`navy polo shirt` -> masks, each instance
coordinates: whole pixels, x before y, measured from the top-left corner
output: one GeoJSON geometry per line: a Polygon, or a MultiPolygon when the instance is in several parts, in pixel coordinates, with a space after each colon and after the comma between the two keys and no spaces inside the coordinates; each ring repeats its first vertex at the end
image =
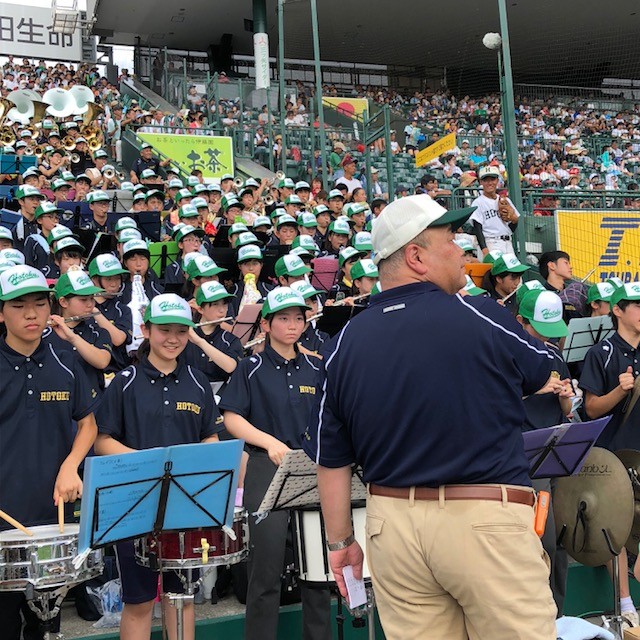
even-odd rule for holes
{"type": "Polygon", "coordinates": [[[325,343],[329,341],[330,337],[328,333],[319,330],[310,324],[303,333],[299,341],[302,346],[311,351],[318,352],[322,348],[325,343]]]}
{"type": "Polygon", "coordinates": [[[121,301],[119,297],[114,298],[107,298],[104,302],[95,304],[107,320],[113,324],[116,328],[124,332],[127,336],[125,342],[117,347],[112,345],[112,356],[111,361],[104,373],[112,373],[120,371],[130,363],[130,359],[126,351],[126,345],[131,344],[133,333],[133,323],[131,309],[121,301]]]}
{"type": "MultiPolygon", "coordinates": [[[[25,263],[39,270],[44,274],[46,278],[55,279],[59,278],[59,269],[55,263],[54,257],[47,246],[46,250],[37,235],[31,235],[25,239],[24,247],[25,263]]],[[[42,238],[41,234],[39,237],[42,238]]]]}
{"type": "MultiPolygon", "coordinates": [[[[209,359],[209,358],[198,346],[193,343],[189,342],[185,351],[181,357],[185,357],[185,362],[205,373],[210,382],[225,382],[230,375],[209,359]]],[[[211,334],[207,335],[203,333],[202,328],[195,328],[196,333],[203,338],[214,347],[239,362],[243,357],[243,348],[239,338],[217,326],[211,334]]]]}
{"type": "Polygon", "coordinates": [[[553,358],[542,344],[527,334],[508,311],[490,299],[446,294],[432,283],[415,283],[387,290],[372,298],[370,306],[351,320],[323,351],[325,376],[302,446],[323,467],[341,467],[356,463],[362,465],[365,481],[395,487],[423,486],[434,487],[445,484],[502,483],[530,486],[521,430],[525,418],[522,397],[541,389],[551,373],[553,358]]]}
{"type": "MultiPolygon", "coordinates": [[[[526,413],[523,428],[524,431],[528,431],[557,425],[567,421],[566,417],[563,413],[558,395],[551,393],[533,394],[529,396],[524,400],[524,404],[526,413]]],[[[557,348],[553,343],[544,343],[549,352],[554,358],[551,375],[557,376],[561,380],[571,378],[568,367],[557,348]]]]}
{"type": "Polygon", "coordinates": [[[295,359],[287,360],[280,355],[267,343],[263,352],[246,358],[239,363],[222,395],[219,408],[224,411],[231,411],[241,416],[258,429],[273,436],[291,448],[298,450],[301,446],[301,435],[306,426],[318,392],[317,382],[320,366],[320,360],[297,352],[295,359]]]}
{"type": "Polygon", "coordinates": [[[86,230],[92,230],[96,232],[107,233],[109,232],[108,227],[108,223],[102,224],[98,223],[93,216],[82,228],[86,230]]]}
{"type": "Polygon", "coordinates": [[[185,275],[180,263],[182,261],[174,261],[167,266],[165,270],[164,277],[164,284],[184,284],[185,280],[185,275]]]}
{"type": "Polygon", "coordinates": [[[101,404],[96,414],[99,432],[110,436],[127,446],[137,450],[200,442],[222,430],[222,419],[215,404],[210,385],[203,373],[179,362],[176,369],[167,376],[158,370],[144,357],[138,365],[128,367],[115,376],[105,393],[101,404]]]}
{"type": "MultiPolygon", "coordinates": [[[[47,329],[43,335],[43,339],[50,341],[57,349],[64,350],[70,350],[78,360],[86,375],[89,382],[90,388],[97,392],[105,388],[104,375],[105,370],[97,369],[83,359],[77,351],[76,347],[72,346],[69,342],[62,339],[51,329],[47,329]]],[[[99,349],[103,349],[107,351],[112,355],[113,349],[110,336],[107,331],[93,322],[83,320],[72,329],[74,333],[84,339],[85,341],[99,349]]]]}
{"type": "MultiPolygon", "coordinates": [[[[53,502],[53,489],[60,466],[71,450],[76,433],[72,426],[72,420],[78,421],[92,413],[96,404],[96,395],[92,394],[86,376],[70,350],[58,350],[50,342],[43,340],[33,354],[27,357],[12,350],[2,337],[0,341],[0,380],[2,391],[0,406],[0,452],[3,460],[0,466],[0,508],[25,525],[35,525],[56,522],[57,512],[53,502]]],[[[0,520],[0,529],[10,527],[0,520]]]]}
{"type": "MultiPolygon", "coordinates": [[[[579,385],[583,390],[598,396],[606,395],[619,385],[619,375],[626,372],[630,365],[636,377],[640,374],[639,357],[639,352],[628,344],[616,331],[610,338],[602,341],[590,348],[586,355],[579,385]]],[[[620,430],[620,425],[624,416],[623,412],[629,401],[629,396],[614,407],[611,413],[611,419],[595,445],[607,448],[613,451],[624,448],[640,449],[640,405],[636,405],[624,426],[620,430]]]]}

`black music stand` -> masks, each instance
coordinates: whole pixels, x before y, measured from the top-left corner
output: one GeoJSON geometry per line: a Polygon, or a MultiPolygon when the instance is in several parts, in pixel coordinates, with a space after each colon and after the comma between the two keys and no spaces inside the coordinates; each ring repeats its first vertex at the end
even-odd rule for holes
{"type": "Polygon", "coordinates": [[[353,306],[345,305],[336,306],[334,305],[325,305],[322,310],[322,315],[317,321],[317,328],[321,331],[327,333],[332,337],[341,331],[350,319],[357,315],[367,307],[357,305],[353,306]]]}
{"type": "Polygon", "coordinates": [[[262,303],[256,304],[248,304],[244,305],[237,315],[233,324],[232,334],[238,338],[243,346],[253,337],[258,330],[261,316],[262,303]]]}
{"type": "Polygon", "coordinates": [[[271,246],[266,246],[263,250],[263,267],[261,273],[261,279],[269,281],[278,281],[275,272],[275,264],[279,258],[289,253],[291,248],[289,245],[273,245],[271,246]]]}
{"type": "Polygon", "coordinates": [[[580,362],[584,360],[587,352],[592,346],[609,337],[615,332],[610,316],[599,316],[590,318],[577,318],[571,319],[568,325],[568,334],[565,340],[563,352],[563,357],[567,363],[580,362]]]}
{"type": "Polygon", "coordinates": [[[573,475],[579,471],[587,455],[610,420],[612,416],[607,416],[596,420],[578,423],[567,423],[552,427],[524,432],[523,436],[526,455],[530,465],[529,476],[534,479],[561,477],[573,475]]]}

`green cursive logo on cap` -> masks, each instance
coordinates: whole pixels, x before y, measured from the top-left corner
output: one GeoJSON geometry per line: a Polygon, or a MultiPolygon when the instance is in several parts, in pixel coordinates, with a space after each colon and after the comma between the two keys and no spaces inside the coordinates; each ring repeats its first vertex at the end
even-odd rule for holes
{"type": "Polygon", "coordinates": [[[164,313],[172,311],[178,311],[185,312],[185,307],[181,304],[177,302],[163,301],[158,304],[160,310],[164,313]]]}
{"type": "Polygon", "coordinates": [[[16,273],[12,274],[8,277],[8,281],[11,286],[16,287],[26,281],[34,279],[39,279],[39,274],[35,273],[29,271],[29,272],[16,273]]]}
{"type": "Polygon", "coordinates": [[[541,310],[542,318],[546,321],[555,319],[562,315],[562,309],[549,309],[545,308],[541,310]]]}
{"type": "Polygon", "coordinates": [[[279,303],[286,302],[286,301],[291,299],[298,300],[299,296],[294,293],[279,293],[274,296],[275,303],[279,303]]]}
{"type": "Polygon", "coordinates": [[[106,258],[103,263],[103,267],[106,268],[118,267],[119,265],[118,261],[114,258],[106,258]]]}
{"type": "Polygon", "coordinates": [[[634,293],[639,294],[640,294],[640,285],[634,284],[631,287],[631,289],[634,293]]]}

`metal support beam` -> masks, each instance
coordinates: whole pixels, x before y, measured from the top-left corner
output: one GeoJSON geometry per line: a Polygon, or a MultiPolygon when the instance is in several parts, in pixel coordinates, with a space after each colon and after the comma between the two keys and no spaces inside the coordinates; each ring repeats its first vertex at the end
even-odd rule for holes
{"type": "Polygon", "coordinates": [[[278,0],[278,35],[279,39],[278,50],[278,71],[279,87],[280,121],[282,142],[281,153],[281,169],[286,176],[286,127],[284,123],[285,117],[285,92],[284,63],[285,51],[284,28],[284,0],[278,0]]]}
{"type": "MultiPolygon", "coordinates": [[[[310,0],[314,56],[315,72],[316,96],[319,121],[319,127],[322,163],[323,169],[322,173],[323,189],[328,192],[327,159],[326,139],[325,126],[323,107],[322,82],[318,25],[318,20],[316,0],[310,0]]],[[[281,115],[284,119],[284,111],[281,115]]]]}

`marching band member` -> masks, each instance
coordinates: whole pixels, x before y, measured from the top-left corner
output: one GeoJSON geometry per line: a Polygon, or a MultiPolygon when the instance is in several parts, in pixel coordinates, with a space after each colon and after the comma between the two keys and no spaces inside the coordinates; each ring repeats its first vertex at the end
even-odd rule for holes
{"type": "Polygon", "coordinates": [[[283,214],[276,218],[273,235],[268,244],[268,246],[290,246],[298,234],[298,228],[296,219],[288,214],[283,214]]]}
{"type": "Polygon", "coordinates": [[[12,232],[15,248],[22,250],[27,237],[38,232],[38,226],[35,220],[35,211],[41,202],[46,197],[37,188],[30,185],[23,185],[16,190],[15,197],[19,204],[21,217],[12,232]]]}
{"type": "Polygon", "coordinates": [[[309,308],[305,312],[306,321],[305,328],[298,343],[298,346],[302,353],[306,353],[320,357],[318,353],[322,347],[330,338],[329,334],[318,329],[309,319],[317,315],[320,307],[320,297],[323,293],[303,280],[291,283],[290,288],[301,295],[309,308]]]}
{"type": "Polygon", "coordinates": [[[328,229],[331,222],[331,215],[330,211],[326,205],[319,205],[314,208],[313,212],[316,216],[317,230],[314,239],[319,246],[323,246],[328,234],[328,229]]]}
{"type": "Polygon", "coordinates": [[[288,287],[294,282],[305,280],[305,277],[310,273],[311,269],[305,265],[301,258],[296,255],[288,254],[281,257],[276,261],[275,268],[275,272],[279,285],[288,287]]]}
{"type": "MultiPolygon", "coordinates": [[[[82,493],[82,482],[78,474],[78,468],[94,443],[97,431],[93,413],[97,400],[90,392],[90,385],[79,363],[70,350],[59,350],[41,338],[50,315],[49,288],[43,274],[30,266],[15,266],[0,273],[0,320],[4,325],[6,333],[0,340],[0,379],[11,382],[2,386],[3,401],[0,405],[0,446],[4,459],[0,469],[0,508],[28,527],[57,521],[57,504],[60,500],[72,504],[82,493]],[[75,432],[69,428],[74,419],[78,425],[75,432]]],[[[21,609],[26,621],[25,632],[34,640],[42,638],[38,620],[28,607],[23,592],[0,593],[0,626],[5,640],[20,640],[22,633],[21,609]]],[[[0,520],[0,530],[6,527],[0,520]]]]}
{"type": "Polygon", "coordinates": [[[220,267],[208,255],[204,255],[200,253],[194,252],[186,255],[184,260],[187,278],[187,282],[183,290],[184,294],[183,297],[188,300],[192,306],[197,308],[197,304],[194,299],[197,295],[202,285],[207,282],[219,282],[219,275],[227,270],[220,267]]]}
{"type": "Polygon", "coordinates": [[[26,263],[42,271],[46,277],[55,277],[54,272],[55,271],[53,257],[47,239],[53,228],[57,225],[59,217],[63,210],[57,207],[53,203],[46,201],[41,201],[34,213],[34,217],[39,229],[37,233],[29,235],[25,240],[24,245],[24,250],[26,263]]]}
{"type": "MultiPolygon", "coordinates": [[[[99,432],[95,447],[97,455],[121,454],[153,447],[202,442],[215,442],[222,427],[222,420],[217,410],[208,380],[203,373],[182,362],[179,357],[187,345],[192,322],[190,305],[176,294],[162,294],[151,300],[145,312],[143,330],[145,341],[138,350],[139,364],[130,366],[117,374],[107,390],[97,416],[99,432]]],[[[120,637],[124,640],[137,640],[150,637],[153,606],[157,591],[158,573],[136,563],[133,542],[123,542],[116,545],[118,562],[122,585],[124,606],[120,626],[120,637]]],[[[163,604],[170,640],[176,640],[176,609],[165,600],[163,604]]],[[[188,603],[185,607],[185,639],[195,639],[194,606],[188,603]]],[[[165,592],[183,592],[182,583],[174,572],[164,572],[163,579],[165,592]]]]}
{"type": "Polygon", "coordinates": [[[590,313],[590,317],[605,316],[609,315],[611,310],[610,307],[611,297],[615,291],[615,287],[607,282],[592,285],[588,290],[587,295],[587,304],[589,305],[590,313]]]}
{"type": "Polygon", "coordinates": [[[482,286],[487,290],[493,299],[501,301],[509,296],[504,302],[505,307],[514,312],[516,299],[515,301],[514,293],[520,285],[522,280],[522,274],[530,268],[523,264],[512,254],[502,254],[492,264],[491,270],[487,272],[483,278],[482,286]]]}
{"type": "MultiPolygon", "coordinates": [[[[360,259],[351,267],[350,276],[353,282],[353,292],[354,296],[370,295],[372,289],[376,283],[379,277],[378,270],[373,261],[369,259],[360,259]]],[[[362,306],[366,306],[366,301],[355,302],[362,306]]]]}
{"type": "Polygon", "coordinates": [[[54,252],[54,263],[57,271],[50,271],[50,278],[59,277],[65,274],[71,269],[76,268],[80,268],[85,254],[85,249],[75,236],[69,235],[54,241],[52,245],[54,252]]]}
{"type": "Polygon", "coordinates": [[[327,237],[324,243],[323,251],[320,257],[329,256],[339,256],[340,250],[347,246],[351,234],[351,230],[347,221],[339,219],[341,220],[335,220],[330,223],[328,229],[327,237]]]}
{"type": "Polygon", "coordinates": [[[179,251],[177,258],[165,268],[164,281],[165,285],[174,284],[184,284],[185,279],[183,259],[186,254],[200,251],[205,233],[203,229],[186,224],[180,228],[175,237],[179,251]]]}
{"type": "MultiPolygon", "coordinates": [[[[278,287],[268,294],[263,305],[261,328],[267,335],[264,351],[241,361],[232,376],[219,405],[224,414],[226,429],[235,437],[245,440],[249,453],[244,489],[244,500],[248,513],[256,512],[274,474],[287,452],[301,447],[301,434],[314,404],[319,360],[301,353],[297,346],[304,329],[307,306],[302,296],[288,287],[278,287]]],[[[277,636],[280,595],[280,576],[283,567],[289,517],[287,511],[277,511],[258,524],[254,515],[249,516],[251,548],[248,570],[249,581],[245,625],[245,640],[275,640],[277,636]]],[[[307,640],[330,640],[332,636],[328,589],[302,587],[303,625],[302,639],[307,640]]]]}
{"type": "Polygon", "coordinates": [[[146,242],[142,240],[130,240],[123,245],[122,252],[123,265],[127,270],[130,277],[124,276],[124,280],[122,292],[122,300],[125,305],[131,303],[133,278],[140,275],[141,282],[147,297],[151,299],[159,294],[163,293],[164,288],[160,283],[152,270],[150,270],[150,252],[146,242]]]}

